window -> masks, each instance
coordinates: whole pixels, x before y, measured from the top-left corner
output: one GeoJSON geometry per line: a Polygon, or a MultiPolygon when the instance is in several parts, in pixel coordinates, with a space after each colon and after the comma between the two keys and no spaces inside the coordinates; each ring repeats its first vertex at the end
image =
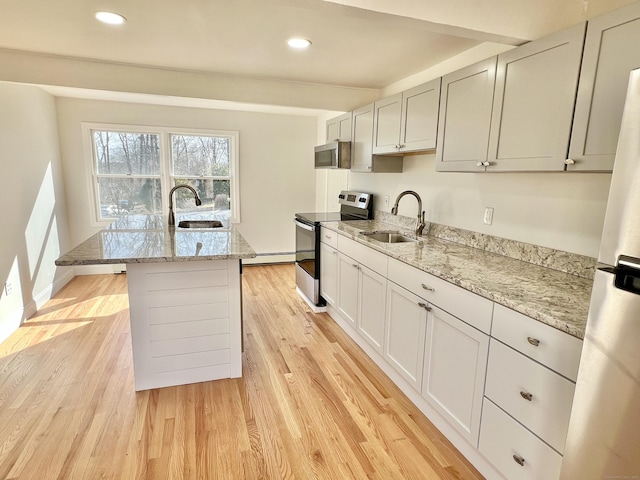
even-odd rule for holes
{"type": "Polygon", "coordinates": [[[142,127],[84,124],[86,146],[90,146],[92,167],[92,184],[95,195],[97,222],[111,220],[120,216],[132,214],[168,214],[169,192],[175,185],[188,184],[196,190],[202,201],[202,206],[196,207],[191,193],[186,189],[179,189],[174,194],[174,208],[176,212],[189,212],[208,213],[217,218],[230,218],[232,222],[239,222],[239,197],[237,175],[237,154],[238,132],[230,132],[148,128],[142,127]]]}

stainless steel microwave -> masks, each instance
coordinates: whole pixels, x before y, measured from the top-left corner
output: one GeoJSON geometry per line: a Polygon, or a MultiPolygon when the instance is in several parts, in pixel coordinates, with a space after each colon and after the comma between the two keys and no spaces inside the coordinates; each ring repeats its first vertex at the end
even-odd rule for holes
{"type": "Polygon", "coordinates": [[[347,169],[351,167],[351,142],[338,141],[315,147],[315,168],[330,168],[334,169],[339,168],[347,169]]]}

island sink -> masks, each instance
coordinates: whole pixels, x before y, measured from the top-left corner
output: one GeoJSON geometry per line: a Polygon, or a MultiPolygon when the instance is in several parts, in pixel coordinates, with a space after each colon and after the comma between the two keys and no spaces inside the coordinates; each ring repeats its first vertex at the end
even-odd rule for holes
{"type": "Polygon", "coordinates": [[[178,228],[218,228],[223,227],[222,221],[214,220],[183,220],[178,223],[178,228]]]}

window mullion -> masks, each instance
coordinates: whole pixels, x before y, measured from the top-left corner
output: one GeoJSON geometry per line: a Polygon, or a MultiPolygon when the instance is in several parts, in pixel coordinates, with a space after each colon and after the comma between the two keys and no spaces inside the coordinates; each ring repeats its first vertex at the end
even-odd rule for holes
{"type": "Polygon", "coordinates": [[[161,133],[161,148],[160,153],[162,178],[161,182],[162,196],[162,206],[163,216],[168,215],[169,205],[169,193],[173,186],[173,173],[171,167],[171,134],[165,131],[161,133]]]}

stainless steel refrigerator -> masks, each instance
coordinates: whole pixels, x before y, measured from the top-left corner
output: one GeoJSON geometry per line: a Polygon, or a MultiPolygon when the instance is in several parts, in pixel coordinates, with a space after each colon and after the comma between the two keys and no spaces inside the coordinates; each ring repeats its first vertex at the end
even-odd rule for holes
{"type": "Polygon", "coordinates": [[[623,117],[598,260],[602,263],[596,271],[568,434],[561,474],[563,480],[640,479],[640,68],[631,73],[623,117]]]}

